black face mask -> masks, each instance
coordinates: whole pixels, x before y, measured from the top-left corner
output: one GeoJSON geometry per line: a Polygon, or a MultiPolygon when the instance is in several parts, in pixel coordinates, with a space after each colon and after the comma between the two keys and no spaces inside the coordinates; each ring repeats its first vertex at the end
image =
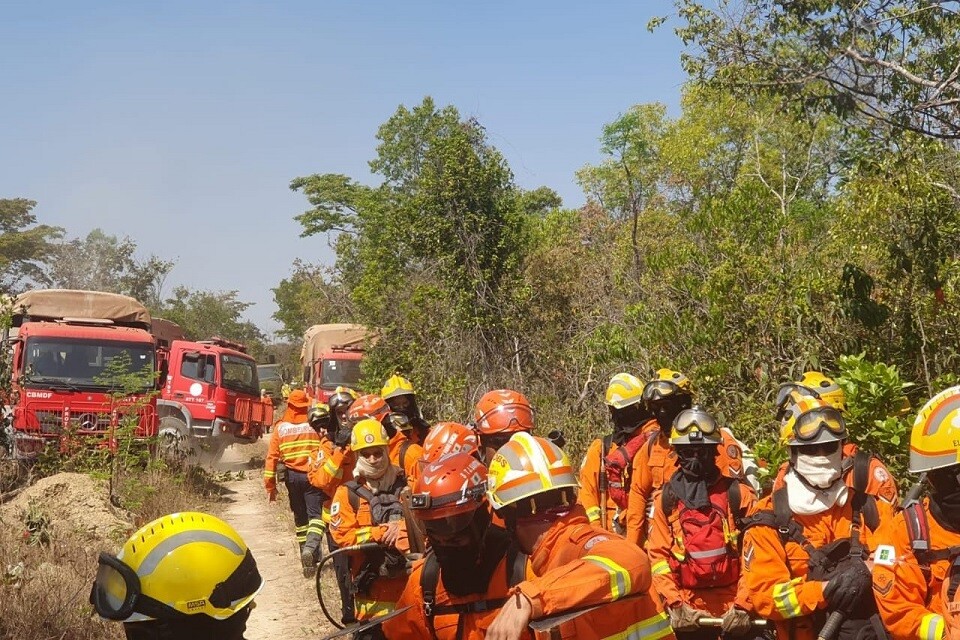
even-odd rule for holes
{"type": "Polygon", "coordinates": [[[431,541],[431,547],[440,565],[443,584],[452,595],[461,596],[485,592],[489,583],[490,576],[486,574],[482,556],[490,523],[490,514],[488,508],[482,507],[475,511],[474,517],[469,526],[470,543],[451,546],[437,545],[431,541]]]}
{"type": "MultiPolygon", "coordinates": [[[[614,427],[614,440],[623,439],[641,426],[654,416],[646,407],[639,403],[619,409],[610,407],[610,414],[614,427]]],[[[617,444],[624,444],[618,441],[617,444]]]]}
{"type": "Polygon", "coordinates": [[[716,464],[716,446],[692,446],[688,445],[676,447],[679,468],[685,477],[691,480],[711,480],[720,472],[716,464]]]}
{"type": "Polygon", "coordinates": [[[930,504],[932,516],[942,525],[955,532],[960,532],[960,467],[953,465],[949,467],[934,470],[929,472],[927,478],[932,488],[930,504]]]}
{"type": "Polygon", "coordinates": [[[684,410],[692,407],[692,398],[688,395],[682,394],[665,398],[651,402],[651,409],[660,427],[662,433],[669,435],[674,419],[684,410]]]}

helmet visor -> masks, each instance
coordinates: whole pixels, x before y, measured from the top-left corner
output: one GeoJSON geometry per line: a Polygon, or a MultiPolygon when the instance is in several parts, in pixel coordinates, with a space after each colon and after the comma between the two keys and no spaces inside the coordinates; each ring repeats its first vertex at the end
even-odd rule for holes
{"type": "Polygon", "coordinates": [[[846,433],[844,421],[837,410],[824,408],[806,412],[795,420],[793,436],[798,440],[804,442],[811,442],[817,439],[823,430],[839,438],[846,438],[846,433]]]}
{"type": "Polygon", "coordinates": [[[645,384],[642,395],[644,401],[649,402],[654,401],[681,393],[680,387],[676,384],[670,381],[664,380],[655,380],[645,384]]]}
{"type": "Polygon", "coordinates": [[[717,432],[719,428],[715,420],[707,413],[695,410],[685,410],[678,415],[674,423],[673,428],[678,434],[683,435],[695,430],[705,435],[711,435],[717,432]]]}
{"type": "Polygon", "coordinates": [[[491,433],[496,432],[510,432],[527,431],[534,423],[533,411],[529,405],[516,403],[497,405],[479,417],[476,422],[478,430],[491,433]]]}
{"type": "Polygon", "coordinates": [[[449,537],[457,534],[463,531],[469,526],[473,519],[475,509],[466,512],[437,519],[423,520],[426,535],[432,537],[449,537]]]}

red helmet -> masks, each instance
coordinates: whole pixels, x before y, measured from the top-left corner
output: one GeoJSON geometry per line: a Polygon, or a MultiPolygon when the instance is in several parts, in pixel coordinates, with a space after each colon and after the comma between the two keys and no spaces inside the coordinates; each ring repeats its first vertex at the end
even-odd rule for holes
{"type": "Polygon", "coordinates": [[[458,453],[446,456],[425,467],[416,481],[411,499],[411,506],[418,518],[428,523],[428,532],[433,527],[444,533],[455,533],[466,527],[470,522],[475,511],[485,504],[487,469],[477,458],[467,453],[458,453]]]}
{"type": "Polygon", "coordinates": [[[365,418],[372,418],[382,421],[390,413],[390,409],[382,397],[376,394],[366,394],[358,398],[351,404],[347,414],[347,418],[351,423],[355,423],[365,418]]]}
{"type": "Polygon", "coordinates": [[[533,410],[528,400],[523,394],[513,390],[503,389],[487,392],[477,404],[474,417],[477,430],[480,436],[525,432],[532,432],[534,428],[534,419],[533,410]]]}
{"type": "Polygon", "coordinates": [[[479,442],[476,432],[467,426],[454,422],[440,422],[431,429],[423,443],[424,452],[422,458],[425,465],[436,462],[442,457],[450,454],[463,453],[474,454],[479,451],[479,442]]]}

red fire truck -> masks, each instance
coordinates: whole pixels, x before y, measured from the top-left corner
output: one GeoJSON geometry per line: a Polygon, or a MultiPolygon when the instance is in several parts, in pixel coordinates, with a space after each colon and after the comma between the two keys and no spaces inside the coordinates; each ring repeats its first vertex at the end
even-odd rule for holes
{"type": "Polygon", "coordinates": [[[217,337],[201,341],[188,341],[175,323],[158,318],[152,322],[163,381],[157,407],[160,422],[159,433],[162,446],[168,455],[185,455],[198,446],[215,457],[231,444],[256,442],[272,422],[272,405],[261,401],[256,364],[243,345],[217,337]]]}
{"type": "Polygon", "coordinates": [[[49,442],[62,441],[66,437],[100,436],[102,440],[112,441],[112,432],[135,416],[135,436],[147,438],[158,433],[155,392],[156,361],[150,314],[142,304],[126,296],[101,292],[68,290],[36,290],[24,293],[14,300],[13,328],[5,338],[12,347],[12,452],[15,458],[32,458],[49,442]],[[120,375],[124,386],[118,387],[120,375]]]}

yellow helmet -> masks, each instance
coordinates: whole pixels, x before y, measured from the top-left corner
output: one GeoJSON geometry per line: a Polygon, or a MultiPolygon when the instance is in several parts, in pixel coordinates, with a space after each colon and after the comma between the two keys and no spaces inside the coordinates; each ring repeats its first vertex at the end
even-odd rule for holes
{"type": "Polygon", "coordinates": [[[387,380],[382,388],[380,395],[384,400],[403,395],[417,395],[411,382],[407,379],[397,374],[395,374],[387,380]]]}
{"type": "Polygon", "coordinates": [[[684,395],[688,396],[692,395],[691,387],[691,383],[688,377],[679,372],[663,368],[657,371],[654,378],[647,383],[643,389],[643,399],[648,402],[655,402],[659,400],[678,395],[684,395]]]}
{"type": "Polygon", "coordinates": [[[714,417],[704,409],[696,405],[688,409],[681,411],[674,420],[670,435],[669,444],[673,446],[713,444],[720,444],[722,440],[718,425],[714,417]]]}
{"type": "Polygon", "coordinates": [[[329,407],[333,410],[337,410],[339,407],[344,406],[349,407],[360,395],[350,387],[338,386],[328,399],[329,407]]]}
{"type": "Polygon", "coordinates": [[[612,377],[606,391],[605,398],[605,403],[609,406],[615,409],[621,409],[641,402],[644,384],[640,379],[628,373],[619,373],[612,377]]]}
{"type": "Polygon", "coordinates": [[[578,480],[567,456],[561,449],[548,440],[534,436],[526,432],[519,432],[514,434],[508,442],[499,449],[490,464],[488,472],[488,497],[494,508],[498,509],[555,489],[579,487],[578,480]]]}
{"type": "Polygon", "coordinates": [[[922,407],[916,418],[911,432],[909,470],[916,473],[942,468],[960,463],[960,448],[956,443],[960,437],[960,386],[955,386],[944,390],[933,397],[922,407]]]}
{"type": "Polygon", "coordinates": [[[354,451],[358,451],[377,446],[389,446],[389,440],[385,429],[381,422],[374,418],[364,418],[356,423],[352,430],[350,447],[354,451]]]}
{"type": "Polygon", "coordinates": [[[800,381],[784,383],[779,387],[777,398],[777,406],[778,414],[781,415],[800,399],[808,397],[818,398],[843,413],[846,409],[846,396],[842,388],[832,379],[817,371],[809,371],[804,373],[800,381]]]}
{"type": "Polygon", "coordinates": [[[214,619],[224,620],[243,610],[254,598],[264,583],[251,553],[239,534],[228,524],[216,517],[198,512],[183,512],[164,516],[147,524],[132,535],[116,557],[101,552],[97,574],[90,596],[91,603],[102,617],[113,620],[131,622],[177,617],[181,614],[204,614],[214,619]]]}
{"type": "Polygon", "coordinates": [[[328,419],[330,415],[330,408],[326,403],[317,403],[312,406],[308,413],[308,422],[312,423],[328,419]]]}
{"type": "Polygon", "coordinates": [[[789,413],[781,426],[781,441],[788,446],[799,446],[832,442],[843,440],[847,438],[845,423],[839,411],[828,403],[821,399],[812,397],[805,397],[789,408],[789,413]]]}

